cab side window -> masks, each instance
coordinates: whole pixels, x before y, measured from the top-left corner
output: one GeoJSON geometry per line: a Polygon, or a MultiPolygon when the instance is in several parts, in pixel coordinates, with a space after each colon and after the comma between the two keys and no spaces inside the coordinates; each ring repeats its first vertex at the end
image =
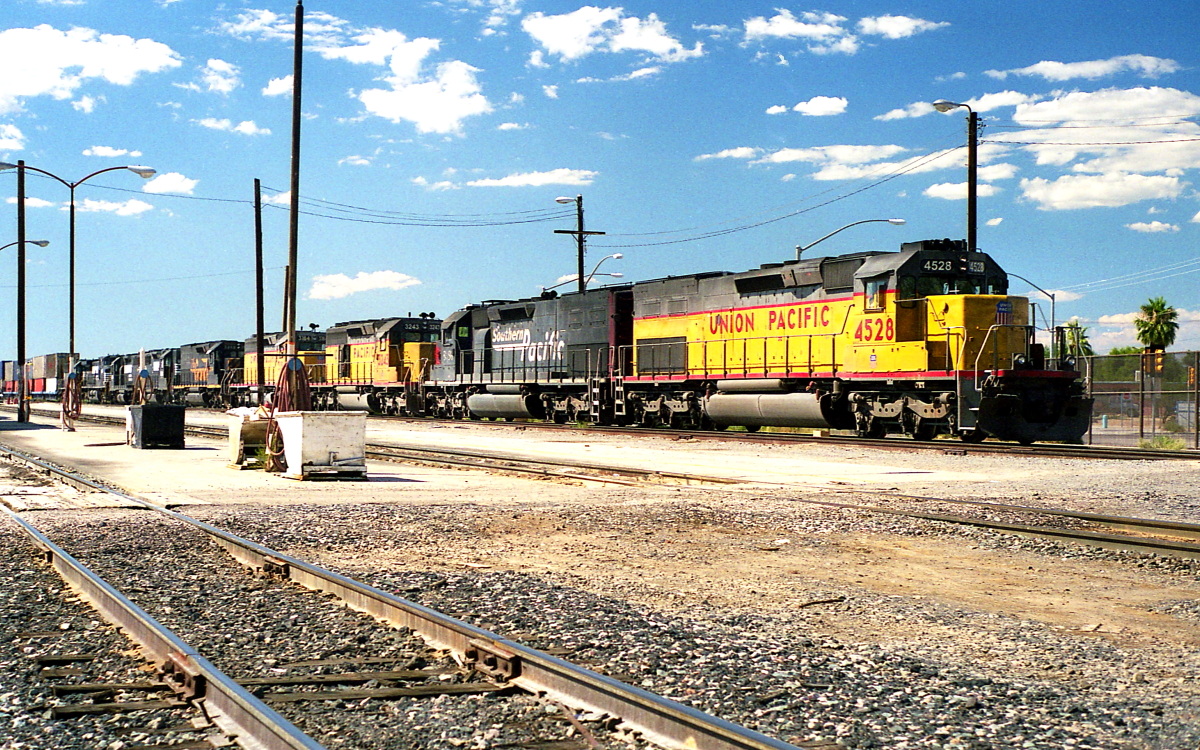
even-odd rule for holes
{"type": "Polygon", "coordinates": [[[873,311],[883,310],[886,305],[886,293],[888,281],[888,276],[884,276],[865,280],[865,295],[864,310],[873,311]]]}

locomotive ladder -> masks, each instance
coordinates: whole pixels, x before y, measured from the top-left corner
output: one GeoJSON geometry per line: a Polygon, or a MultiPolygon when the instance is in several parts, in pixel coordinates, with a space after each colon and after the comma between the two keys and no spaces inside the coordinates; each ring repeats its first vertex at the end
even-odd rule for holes
{"type": "Polygon", "coordinates": [[[626,406],[624,383],[623,377],[617,376],[613,376],[611,380],[613,395],[614,416],[619,417],[627,415],[626,406]]]}
{"type": "Polygon", "coordinates": [[[590,418],[593,423],[600,423],[600,404],[602,395],[600,379],[594,377],[589,379],[589,390],[590,394],[589,407],[589,412],[590,418]]]}

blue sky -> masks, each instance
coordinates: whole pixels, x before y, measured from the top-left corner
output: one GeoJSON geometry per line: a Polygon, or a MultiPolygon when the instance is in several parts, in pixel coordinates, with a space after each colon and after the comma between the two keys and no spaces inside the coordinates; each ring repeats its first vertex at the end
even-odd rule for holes
{"type": "MultiPolygon", "coordinates": [[[[1178,349],[1200,347],[1200,119],[1196,34],[1200,5],[1174,2],[835,2],[819,4],[636,1],[614,6],[528,0],[440,0],[398,3],[310,2],[306,7],[298,322],[327,326],[343,320],[433,311],[442,316],[474,300],[530,296],[575,272],[574,240],[552,230],[574,227],[573,207],[556,205],[555,197],[583,194],[588,228],[609,233],[590,242],[588,265],[619,251],[603,268],[633,280],[710,270],[741,270],[792,257],[795,249],[855,220],[902,217],[907,225],[867,224],[847,230],[810,251],[810,255],[897,249],[902,241],[965,236],[965,109],[939,115],[928,103],[941,98],[969,104],[981,114],[979,244],[1007,269],[1057,293],[1057,319],[1082,319],[1099,351],[1133,342],[1132,315],[1148,297],[1162,295],[1182,312],[1178,349]]],[[[148,165],[159,172],[152,181],[121,170],[99,176],[77,189],[77,349],[85,356],[253,334],[253,179],[261,179],[271,204],[264,216],[269,327],[278,328],[287,240],[292,2],[189,0],[7,0],[0,24],[0,162],[21,160],[72,181],[109,166],[148,165]]],[[[27,237],[52,243],[28,250],[28,354],[67,350],[67,189],[30,175],[27,237]]],[[[15,252],[0,258],[0,357],[15,351],[15,252]]],[[[15,240],[15,174],[0,171],[0,245],[15,240]]]]}

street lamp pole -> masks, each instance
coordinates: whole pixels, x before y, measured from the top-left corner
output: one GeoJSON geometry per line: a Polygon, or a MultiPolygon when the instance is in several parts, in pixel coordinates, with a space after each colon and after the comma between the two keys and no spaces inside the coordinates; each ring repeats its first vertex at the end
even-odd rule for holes
{"type": "Polygon", "coordinates": [[[807,245],[798,245],[795,247],[796,253],[796,260],[801,260],[801,254],[821,242],[833,236],[846,229],[860,224],[880,222],[885,222],[893,225],[900,226],[906,224],[906,220],[899,218],[892,218],[890,219],[873,219],[857,221],[846,225],[834,231],[807,245]]]}
{"type": "Polygon", "coordinates": [[[977,248],[977,161],[979,116],[969,105],[945,100],[937,100],[931,104],[938,111],[944,113],[960,107],[967,109],[968,113],[968,162],[967,189],[968,193],[967,240],[969,252],[974,252],[977,248]]]}
{"type": "Polygon", "coordinates": [[[577,244],[578,291],[582,293],[586,290],[587,279],[584,275],[585,245],[585,237],[589,235],[605,235],[603,231],[584,231],[583,195],[579,194],[575,197],[556,197],[556,202],[560,204],[576,203],[577,213],[577,230],[554,230],[555,233],[575,235],[577,244]]]}
{"type": "MultiPolygon", "coordinates": [[[[623,258],[623,254],[619,253],[614,253],[603,258],[597,263],[591,272],[585,278],[585,285],[591,282],[593,278],[597,276],[599,269],[604,262],[610,259],[618,260],[623,258]]],[[[542,292],[549,291],[577,279],[569,278],[567,280],[554,285],[550,287],[543,287],[542,292]]],[[[619,273],[606,273],[598,275],[615,278],[623,278],[623,274],[619,273]]]]}
{"type": "MultiPolygon", "coordinates": [[[[23,410],[24,360],[24,277],[23,272],[19,271],[18,276],[18,352],[14,370],[18,384],[18,422],[28,422],[28,412],[23,410]]],[[[0,251],[15,246],[19,246],[23,249],[17,251],[19,268],[23,269],[25,264],[24,245],[31,244],[44,248],[50,244],[48,240],[20,240],[0,246],[0,251]]],[[[24,236],[24,221],[23,180],[19,175],[18,220],[18,236],[24,236]]]]}
{"type": "Polygon", "coordinates": [[[1044,295],[1049,298],[1051,306],[1050,323],[1051,347],[1053,355],[1055,325],[1056,321],[1055,312],[1055,294],[1047,291],[1025,278],[1014,273],[1008,272],[1008,275],[1023,281],[1036,289],[1044,295]]]}
{"type": "Polygon", "coordinates": [[[17,265],[17,352],[16,356],[17,382],[17,393],[18,401],[16,422],[25,423],[29,421],[27,394],[27,383],[25,377],[26,345],[25,330],[25,303],[26,279],[25,268],[26,264],[25,247],[26,243],[25,200],[25,162],[19,159],[17,169],[17,265]]]}
{"type": "MultiPolygon", "coordinates": [[[[67,187],[70,193],[69,214],[69,357],[73,371],[76,357],[75,336],[75,304],[76,210],[75,189],[97,175],[114,171],[127,170],[133,172],[144,179],[149,179],[156,174],[156,170],[142,166],[116,166],[98,170],[74,182],[70,182],[48,171],[39,168],[27,166],[22,161],[15,165],[0,162],[0,170],[8,169],[16,166],[20,169],[36,172],[53,179],[67,187]]],[[[23,177],[19,177],[19,181],[23,186],[23,177]]]]}

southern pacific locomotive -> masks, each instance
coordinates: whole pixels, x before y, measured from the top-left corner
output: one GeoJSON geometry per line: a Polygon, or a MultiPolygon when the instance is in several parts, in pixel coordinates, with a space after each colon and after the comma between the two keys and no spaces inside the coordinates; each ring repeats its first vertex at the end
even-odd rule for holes
{"type": "MultiPolygon", "coordinates": [[[[972,442],[988,436],[1027,443],[1036,440],[1079,441],[1090,423],[1091,407],[1072,357],[1063,357],[1049,368],[1042,344],[1035,343],[1028,299],[1007,295],[1007,275],[987,254],[968,251],[962,241],[935,240],[904,244],[899,252],[869,252],[768,264],[753,271],[702,273],[513,301],[488,301],[467,306],[439,323],[431,315],[340,324],[299,343],[318,408],[362,408],[377,412],[450,418],[534,419],[685,428],[788,426],[853,430],[862,437],[901,433],[925,440],[947,433],[972,442]]],[[[213,404],[248,402],[259,355],[248,342],[213,342],[157,352],[160,371],[175,374],[153,390],[161,399],[213,404]]],[[[277,335],[267,350],[268,383],[282,366],[277,335]]],[[[88,362],[97,376],[133,370],[105,359],[88,362]]],[[[89,382],[85,369],[84,386],[88,399],[102,399],[112,383],[89,382]]]]}

